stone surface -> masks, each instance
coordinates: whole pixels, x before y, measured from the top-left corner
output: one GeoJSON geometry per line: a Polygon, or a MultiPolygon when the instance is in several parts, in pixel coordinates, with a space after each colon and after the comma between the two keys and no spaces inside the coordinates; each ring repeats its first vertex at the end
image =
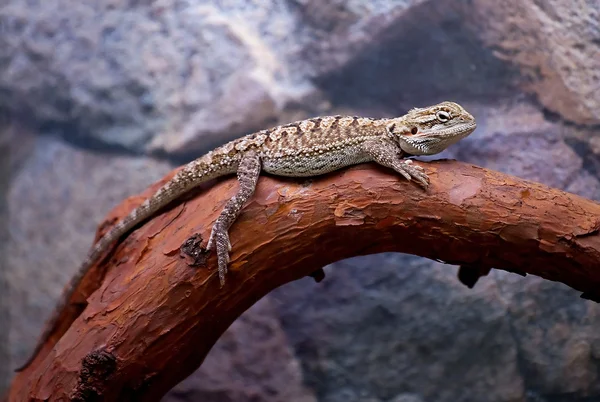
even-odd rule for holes
{"type": "Polygon", "coordinates": [[[301,22],[301,35],[298,39],[302,45],[298,53],[304,73],[314,77],[319,77],[336,70],[351,62],[357,56],[378,42],[389,28],[397,25],[401,25],[409,20],[412,10],[422,5],[432,4],[432,0],[379,0],[366,2],[361,0],[335,0],[326,2],[318,0],[293,0],[289,2],[291,9],[301,22]]]}
{"type": "MultiPolygon", "coordinates": [[[[470,137],[452,151],[452,156],[461,160],[539,182],[596,200],[600,200],[600,188],[599,177],[591,164],[586,161],[569,143],[577,134],[578,128],[553,123],[544,118],[544,114],[531,103],[524,101],[517,101],[494,107],[478,109],[476,105],[472,107],[477,118],[478,128],[476,135],[470,137]]],[[[596,154],[588,158],[600,160],[596,154]]]]}
{"type": "Polygon", "coordinates": [[[469,101],[483,103],[513,95],[517,76],[513,68],[495,57],[491,50],[483,48],[479,40],[464,27],[464,18],[450,7],[439,7],[438,2],[430,1],[418,4],[396,15],[395,21],[371,38],[371,43],[335,71],[318,76],[315,80],[331,99],[335,106],[345,105],[370,115],[394,115],[416,106],[424,106],[433,102],[449,99],[464,103],[469,101]]]}
{"type": "Polygon", "coordinates": [[[592,400],[600,398],[600,358],[600,336],[597,329],[600,325],[600,310],[596,303],[577,298],[572,289],[562,285],[535,278],[524,280],[518,276],[496,271],[494,278],[500,291],[501,297],[508,307],[507,316],[511,323],[511,329],[519,354],[519,367],[528,390],[535,392],[549,400],[567,394],[573,400],[588,398],[592,400]]]}
{"type": "MultiPolygon", "coordinates": [[[[9,185],[11,169],[11,153],[14,143],[12,125],[6,112],[0,109],[0,328],[10,328],[10,311],[10,284],[7,277],[9,267],[5,257],[9,249],[7,248],[9,238],[8,231],[8,207],[7,196],[9,185]]],[[[0,331],[0,395],[4,395],[8,388],[10,376],[10,346],[8,340],[8,330],[0,331]]]]}
{"type": "Polygon", "coordinates": [[[398,254],[381,254],[374,256],[356,258],[333,264],[326,269],[327,279],[317,286],[308,279],[290,284],[274,292],[273,297],[277,300],[284,327],[302,362],[307,383],[315,389],[320,401],[391,400],[404,393],[412,393],[424,401],[516,401],[524,394],[524,383],[519,372],[516,345],[506,313],[507,306],[499,298],[497,286],[493,281],[484,281],[471,291],[456,281],[456,268],[398,254]]]}
{"type": "Polygon", "coordinates": [[[502,0],[494,2],[483,0],[475,0],[470,2],[456,2],[465,18],[465,23],[474,27],[478,35],[488,47],[493,48],[496,56],[511,63],[519,68],[522,74],[521,83],[526,90],[535,94],[538,100],[548,109],[559,114],[565,120],[581,124],[598,125],[600,121],[600,0],[526,0],[502,0]]]}
{"type": "MultiPolygon", "coordinates": [[[[600,200],[599,1],[520,1],[348,0],[187,1],[74,3],[63,0],[4,0],[0,9],[0,109],[12,108],[16,120],[33,128],[20,130],[11,149],[11,187],[6,199],[10,209],[5,281],[11,286],[10,343],[11,367],[24,359],[61,290],[91,243],[96,226],[112,205],[141,190],[171,168],[166,162],[136,154],[147,154],[188,159],[234,136],[273,124],[323,113],[390,115],[445,99],[461,101],[478,118],[477,132],[441,155],[503,171],[600,200]]],[[[564,401],[600,399],[598,318],[600,307],[562,285],[494,271],[469,291],[456,280],[456,268],[401,255],[387,254],[342,261],[327,268],[327,278],[319,285],[308,279],[282,287],[242,316],[217,344],[202,367],[163,400],[343,401],[564,401]]]]}
{"type": "MultiPolygon", "coordinates": [[[[291,113],[298,118],[329,112],[326,94],[339,87],[341,97],[348,96],[347,86],[372,99],[403,104],[406,108],[438,96],[472,93],[481,94],[506,73],[499,62],[469,43],[457,14],[441,15],[429,12],[433,1],[415,0],[341,1],[325,2],[308,0],[248,2],[214,0],[181,2],[167,0],[157,3],[126,3],[120,2],[73,4],[60,0],[22,2],[17,0],[6,0],[7,5],[0,10],[0,89],[11,99],[10,106],[33,116],[38,124],[60,128],[68,139],[86,144],[119,147],[135,151],[165,153],[191,157],[229,139],[273,123],[284,114],[291,113]],[[427,96],[420,96],[424,87],[429,87],[427,96]],[[468,77],[469,86],[461,85],[468,77]]],[[[399,107],[391,107],[386,113],[398,112],[399,107]]]]}
{"type": "Polygon", "coordinates": [[[205,360],[201,368],[177,386],[161,400],[165,402],[188,401],[241,402],[245,401],[312,402],[317,400],[310,390],[304,386],[301,368],[288,341],[287,336],[282,329],[270,299],[266,298],[261,300],[237,320],[219,340],[205,360]]]}
{"type": "Polygon", "coordinates": [[[206,150],[229,138],[266,124],[274,119],[278,110],[291,98],[301,97],[312,89],[307,83],[295,84],[271,44],[277,43],[284,50],[296,23],[283,4],[273,3],[268,7],[261,3],[219,2],[186,2],[169,1],[146,3],[116,1],[74,4],[63,0],[35,1],[26,2],[11,0],[0,9],[0,19],[4,34],[0,36],[0,89],[10,95],[12,107],[28,111],[40,124],[65,126],[76,129],[83,136],[136,151],[149,150],[179,153],[190,152],[190,146],[206,150]]]}
{"type": "MultiPolygon", "coordinates": [[[[63,287],[75,271],[91,245],[97,226],[112,207],[128,196],[136,194],[171,169],[167,163],[140,158],[94,154],[73,148],[51,138],[38,138],[33,140],[29,155],[13,178],[7,197],[9,213],[8,224],[9,241],[7,247],[10,252],[5,256],[8,267],[6,276],[11,288],[11,324],[9,333],[12,367],[23,361],[33,346],[63,287]]],[[[22,130],[18,135],[22,138],[27,134],[22,130]]]]}

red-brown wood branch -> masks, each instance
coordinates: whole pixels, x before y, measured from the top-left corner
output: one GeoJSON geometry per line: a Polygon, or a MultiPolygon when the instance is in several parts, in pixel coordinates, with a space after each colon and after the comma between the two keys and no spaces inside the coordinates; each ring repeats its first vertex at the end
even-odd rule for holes
{"type": "MultiPolygon", "coordinates": [[[[89,273],[71,302],[88,303],[81,315],[76,304],[63,314],[61,331],[57,331],[29,368],[17,375],[10,390],[10,400],[58,400],[62,398],[86,399],[101,395],[104,400],[155,400],[197,368],[218,338],[238,316],[275,287],[307,275],[338,259],[386,251],[404,252],[478,269],[484,274],[489,267],[533,274],[566,284],[597,300],[600,292],[600,204],[542,185],[455,161],[442,161],[423,164],[433,183],[426,192],[387,169],[368,164],[309,180],[261,177],[256,193],[230,231],[233,251],[226,285],[220,288],[213,252],[205,255],[202,251],[214,220],[238,186],[234,178],[210,184],[136,230],[118,246],[112,257],[89,273]],[[102,281],[101,267],[108,271],[102,281]]],[[[111,219],[122,217],[158,187],[159,183],[140,196],[128,200],[111,214],[111,219]]]]}

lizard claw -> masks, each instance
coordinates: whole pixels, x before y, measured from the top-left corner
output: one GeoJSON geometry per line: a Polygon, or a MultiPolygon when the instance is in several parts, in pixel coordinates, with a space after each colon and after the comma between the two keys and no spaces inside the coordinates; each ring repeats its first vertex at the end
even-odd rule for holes
{"type": "Polygon", "coordinates": [[[429,184],[429,179],[428,175],[424,171],[424,170],[421,166],[417,166],[412,164],[412,160],[404,160],[399,170],[399,174],[400,173],[409,180],[413,179],[417,181],[424,189],[428,188],[429,184]]]}
{"type": "Polygon", "coordinates": [[[413,168],[422,172],[424,172],[424,168],[422,166],[416,165],[413,164],[413,160],[412,159],[408,159],[404,161],[405,165],[409,165],[413,168]]]}

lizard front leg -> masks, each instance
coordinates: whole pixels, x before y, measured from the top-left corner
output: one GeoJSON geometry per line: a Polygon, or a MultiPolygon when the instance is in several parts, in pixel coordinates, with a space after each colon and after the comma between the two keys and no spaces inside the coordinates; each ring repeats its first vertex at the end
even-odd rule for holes
{"type": "Polygon", "coordinates": [[[213,226],[207,245],[207,249],[211,249],[216,248],[218,264],[218,269],[221,286],[224,284],[231,247],[228,231],[237,218],[242,208],[247,201],[254,193],[261,169],[261,161],[259,156],[254,152],[249,152],[243,156],[238,166],[237,175],[239,183],[239,188],[237,193],[226,203],[224,208],[213,226]]]}
{"type": "Polygon", "coordinates": [[[378,139],[364,142],[362,145],[363,152],[367,153],[376,163],[393,169],[409,180],[415,179],[420,185],[426,189],[429,184],[429,179],[427,175],[420,166],[413,165],[411,160],[402,158],[402,151],[396,144],[386,139],[378,139]]]}

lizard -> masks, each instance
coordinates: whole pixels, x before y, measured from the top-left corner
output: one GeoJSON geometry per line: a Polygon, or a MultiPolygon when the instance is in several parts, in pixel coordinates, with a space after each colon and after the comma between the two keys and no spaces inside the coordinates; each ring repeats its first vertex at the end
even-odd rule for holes
{"type": "Polygon", "coordinates": [[[261,171],[277,176],[310,177],[325,174],[352,165],[369,162],[373,162],[392,169],[408,180],[414,180],[426,190],[429,185],[429,179],[422,167],[413,164],[408,157],[437,154],[474,131],[476,124],[474,117],[457,103],[446,101],[429,107],[412,109],[402,116],[391,118],[375,118],[348,116],[331,116],[317,117],[282,125],[250,134],[226,143],[182,167],[173,177],[138,207],[112,227],[91,249],[76,273],[64,289],[59,301],[29,359],[15,371],[21,371],[31,363],[56,327],[61,310],[68,304],[72,295],[89,268],[109,252],[119,239],[163,208],[202,183],[226,175],[237,174],[239,185],[237,192],[225,205],[212,227],[206,249],[216,251],[218,276],[223,287],[232,248],[229,238],[229,230],[244,206],[254,193],[261,171]]]}

